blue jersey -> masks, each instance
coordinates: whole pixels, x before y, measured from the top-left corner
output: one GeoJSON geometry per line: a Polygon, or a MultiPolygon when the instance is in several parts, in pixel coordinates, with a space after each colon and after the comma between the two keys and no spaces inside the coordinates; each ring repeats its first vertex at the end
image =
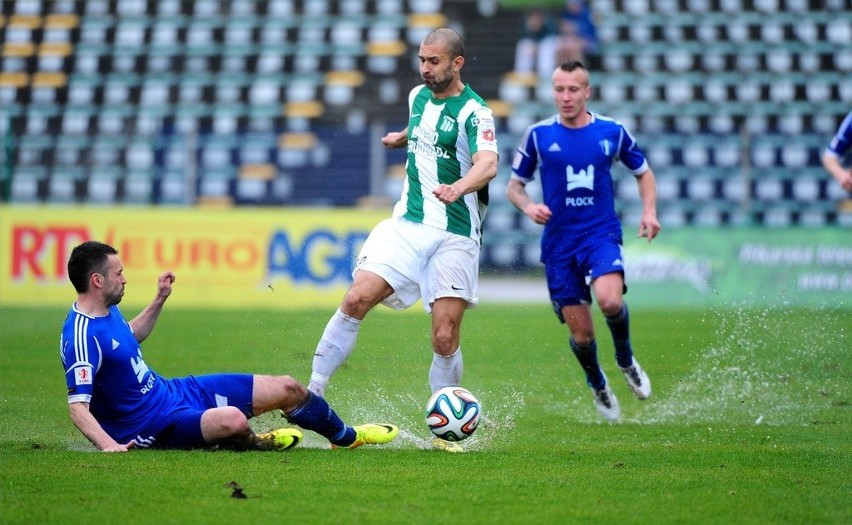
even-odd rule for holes
{"type": "Polygon", "coordinates": [[[172,393],[163,379],[148,368],[142,357],[141,348],[129,325],[116,306],[110,307],[108,316],[92,317],[78,311],[75,304],[70,310],[63,326],[60,344],[60,354],[65,370],[69,402],[88,402],[91,413],[110,436],[120,442],[125,442],[136,435],[152,418],[157,418],[171,403],[172,393]]]}
{"type": "Polygon", "coordinates": [[[561,124],[558,115],[534,124],[527,129],[515,156],[512,167],[512,177],[526,184],[534,180],[535,170],[539,171],[545,203],[553,214],[545,225],[541,247],[541,260],[546,263],[548,259],[573,251],[586,240],[607,236],[616,236],[621,239],[621,225],[616,213],[611,170],[613,163],[619,161],[636,176],[649,169],[645,158],[632,135],[619,122],[591,112],[591,123],[581,128],[569,128],[561,124]]]}
{"type": "Polygon", "coordinates": [[[826,152],[834,155],[842,159],[852,146],[852,112],[849,112],[844,119],[838,129],[834,137],[826,149],[826,152]]]}

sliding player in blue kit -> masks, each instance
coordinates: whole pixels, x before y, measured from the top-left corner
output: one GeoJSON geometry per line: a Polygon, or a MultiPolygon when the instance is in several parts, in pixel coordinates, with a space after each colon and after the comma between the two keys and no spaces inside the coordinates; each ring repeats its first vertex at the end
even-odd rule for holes
{"type": "Polygon", "coordinates": [[[559,321],[567,324],[570,331],[570,347],[585,372],[587,383],[592,389],[596,408],[609,422],[621,419],[619,405],[599,364],[591,310],[592,294],[605,317],[614,341],[616,361],[634,395],[639,399],[648,399],[652,390],[648,377],[634,357],[630,339],[628,309],[622,298],[625,291],[621,223],[615,211],[611,165],[619,160],[636,178],[642,203],[642,212],[638,235],[651,241],[660,231],[656,210],[655,177],[633,137],[619,122],[586,110],[591,94],[589,73],[581,62],[571,61],[560,65],[553,73],[553,94],[558,114],[528,127],[513,161],[512,174],[506,192],[507,199],[535,223],[545,225],[540,249],[551,301],[559,321]],[[533,180],[537,168],[540,174],[544,203],[535,203],[524,187],[533,180]]]}
{"type": "Polygon", "coordinates": [[[66,375],[70,419],[83,435],[102,452],[125,452],[134,447],[184,449],[216,447],[237,450],[285,450],[299,443],[303,436],[297,428],[283,428],[256,435],[249,425],[248,418],[273,410],[281,410],[289,422],[329,438],[333,448],[355,448],[366,443],[387,443],[399,434],[394,425],[370,424],[355,427],[347,426],[322,397],[311,393],[292,377],[248,374],[214,374],[167,379],[152,371],[143,360],[140,344],[151,332],[172,289],[176,276],[170,271],[159,275],[157,293],[153,301],[131,321],[127,322],[117,307],[124,294],[126,282],[121,261],[114,247],[95,241],[87,241],[74,248],[68,262],[68,276],[79,295],[65,321],[60,342],[60,353],[66,375]]]}

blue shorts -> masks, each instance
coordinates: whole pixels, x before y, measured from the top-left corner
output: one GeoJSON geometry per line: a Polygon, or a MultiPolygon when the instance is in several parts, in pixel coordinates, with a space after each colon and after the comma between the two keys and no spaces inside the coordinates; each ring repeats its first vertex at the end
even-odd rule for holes
{"type": "Polygon", "coordinates": [[[208,446],[203,437],[200,423],[202,415],[208,409],[225,406],[235,406],[248,417],[252,417],[253,374],[211,374],[207,375],[167,379],[166,381],[172,394],[173,404],[165,410],[141,432],[135,438],[139,447],[179,449],[204,448],[208,446]]]}
{"type": "MultiPolygon", "coordinates": [[[[550,297],[553,309],[559,319],[563,324],[562,307],[583,304],[592,304],[591,283],[600,276],[611,273],[624,273],[623,253],[619,238],[607,237],[593,243],[587,243],[573,251],[563,253],[557,258],[549,258],[545,264],[545,272],[550,297]]],[[[628,289],[624,286],[624,293],[628,289]]]]}

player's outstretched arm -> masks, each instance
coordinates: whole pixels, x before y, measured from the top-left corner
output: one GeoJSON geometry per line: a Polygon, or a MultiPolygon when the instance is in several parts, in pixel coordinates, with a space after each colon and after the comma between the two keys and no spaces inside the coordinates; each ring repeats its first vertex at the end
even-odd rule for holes
{"type": "Polygon", "coordinates": [[[391,149],[397,149],[407,146],[407,140],[408,128],[405,128],[404,130],[396,132],[390,132],[384,136],[381,140],[382,144],[391,149]]]}
{"type": "Polygon", "coordinates": [[[636,177],[639,193],[643,204],[642,215],[640,221],[637,237],[646,237],[649,243],[657,236],[660,231],[661,227],[657,217],[656,206],[656,190],[655,177],[652,170],[648,169],[636,177]]]}
{"type": "Polygon", "coordinates": [[[144,341],[152,331],[166,301],[172,291],[172,285],[175,281],[175,274],[171,271],[167,271],[159,276],[157,293],[152,302],[129,323],[138,342],[144,341]]]}
{"type": "Polygon", "coordinates": [[[479,151],[472,156],[473,163],[469,171],[462,177],[451,185],[443,184],[439,184],[433,192],[433,195],[445,204],[451,204],[463,196],[478,190],[486,186],[497,174],[498,154],[492,151],[479,151]]]}
{"type": "Polygon", "coordinates": [[[844,168],[841,164],[839,157],[830,152],[824,152],[821,158],[822,164],[825,169],[840,185],[846,192],[852,192],[852,168],[844,168]]]}
{"type": "Polygon", "coordinates": [[[106,433],[98,422],[90,412],[88,403],[80,402],[69,403],[69,416],[73,423],[88,440],[99,450],[105,452],[125,452],[135,447],[136,443],[132,440],[126,444],[119,444],[106,433]]]}
{"type": "Polygon", "coordinates": [[[514,205],[517,209],[523,213],[537,224],[545,224],[550,218],[552,213],[548,206],[542,203],[537,203],[532,200],[526,191],[524,183],[516,179],[510,179],[507,185],[505,194],[508,201],[514,205]]]}

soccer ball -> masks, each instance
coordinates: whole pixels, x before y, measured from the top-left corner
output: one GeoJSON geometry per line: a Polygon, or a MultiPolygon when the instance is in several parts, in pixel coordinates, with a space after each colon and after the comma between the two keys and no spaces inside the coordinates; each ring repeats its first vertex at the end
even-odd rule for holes
{"type": "Polygon", "coordinates": [[[473,434],[478,425],[481,412],[481,405],[475,396],[469,391],[464,388],[455,386],[442,388],[433,394],[426,405],[426,423],[433,434],[439,438],[449,441],[461,441],[473,434]]]}

